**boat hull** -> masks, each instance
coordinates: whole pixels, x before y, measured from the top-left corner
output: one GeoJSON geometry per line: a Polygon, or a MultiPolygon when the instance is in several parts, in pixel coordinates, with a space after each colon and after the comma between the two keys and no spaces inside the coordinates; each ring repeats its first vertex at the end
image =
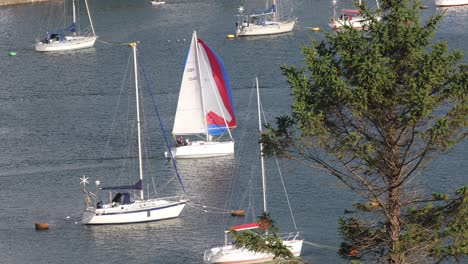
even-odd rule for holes
{"type": "MultiPolygon", "coordinates": [[[[204,258],[204,263],[221,263],[225,264],[230,263],[259,263],[273,260],[274,255],[269,253],[259,253],[245,249],[241,248],[237,248],[233,245],[227,245],[229,246],[218,247],[212,248],[205,251],[204,258]]],[[[288,246],[291,251],[296,257],[300,256],[303,240],[290,240],[286,241],[282,241],[284,245],[288,246]]]]}
{"type": "MultiPolygon", "coordinates": [[[[214,157],[230,155],[234,154],[234,141],[217,142],[195,141],[190,143],[190,145],[184,146],[180,146],[172,149],[171,151],[174,158],[179,159],[202,158],[214,157]]],[[[166,158],[170,158],[170,154],[167,150],[164,154],[166,158]]]]}
{"type": "Polygon", "coordinates": [[[184,199],[173,201],[162,199],[150,199],[152,200],[136,201],[135,203],[123,205],[119,205],[112,207],[106,207],[98,209],[94,207],[88,207],[83,214],[82,223],[88,225],[120,224],[148,222],[174,218],[178,217],[188,201],[184,199]]]}
{"type": "Polygon", "coordinates": [[[62,41],[53,41],[49,43],[40,42],[36,43],[35,47],[36,51],[42,52],[57,51],[65,51],[83,49],[93,47],[97,37],[93,36],[73,36],[71,37],[66,37],[66,39],[62,41]]]}
{"type": "Polygon", "coordinates": [[[284,22],[271,22],[267,24],[258,25],[254,24],[244,25],[240,25],[237,29],[236,33],[238,37],[250,36],[271,35],[286,33],[290,32],[293,30],[296,20],[284,22]]]}
{"type": "Polygon", "coordinates": [[[439,7],[457,6],[459,6],[468,5],[468,0],[435,0],[435,5],[439,7]]]}
{"type": "MultiPolygon", "coordinates": [[[[337,29],[342,28],[346,26],[349,26],[353,28],[363,28],[368,26],[371,22],[371,21],[363,17],[359,17],[357,16],[352,19],[353,20],[339,19],[332,19],[332,22],[328,25],[333,29],[337,29]]],[[[380,21],[381,17],[376,17],[376,21],[380,21]]]]}

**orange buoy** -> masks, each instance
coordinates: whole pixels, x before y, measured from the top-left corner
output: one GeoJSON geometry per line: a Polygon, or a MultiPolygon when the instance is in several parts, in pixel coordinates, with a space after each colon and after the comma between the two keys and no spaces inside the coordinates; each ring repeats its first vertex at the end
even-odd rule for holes
{"type": "Polygon", "coordinates": [[[232,210],[231,213],[232,216],[243,216],[245,215],[245,211],[241,209],[237,210],[232,210]]]}
{"type": "Polygon", "coordinates": [[[36,230],[45,230],[49,228],[49,224],[47,223],[35,223],[35,226],[36,230]]]}

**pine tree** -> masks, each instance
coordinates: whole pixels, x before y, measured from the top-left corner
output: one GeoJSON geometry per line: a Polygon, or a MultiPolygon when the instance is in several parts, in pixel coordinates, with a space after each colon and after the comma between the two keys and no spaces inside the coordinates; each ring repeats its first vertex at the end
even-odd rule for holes
{"type": "MultiPolygon", "coordinates": [[[[366,30],[346,29],[326,34],[324,41],[319,42],[312,39],[310,44],[302,48],[305,60],[305,67],[281,66],[291,88],[293,102],[291,115],[278,117],[275,129],[271,127],[262,137],[267,153],[281,155],[315,169],[321,169],[336,177],[364,200],[356,206],[356,216],[339,220],[344,241],[341,253],[350,257],[390,263],[421,263],[426,255],[436,262],[447,257],[458,257],[467,254],[466,236],[467,228],[461,217],[466,215],[466,187],[462,187],[458,193],[459,197],[438,205],[423,203],[438,200],[415,195],[409,181],[417,176],[424,177],[420,170],[436,156],[446,151],[464,139],[467,133],[468,96],[468,66],[462,63],[463,52],[459,50],[450,51],[446,43],[432,41],[438,23],[443,18],[443,14],[435,14],[425,21],[419,19],[419,2],[411,0],[388,0],[383,5],[384,12],[381,21],[373,21],[366,30]],[[433,238],[429,246],[424,240],[432,233],[441,235],[433,238]],[[423,224],[429,219],[438,221],[432,225],[423,224]]],[[[361,6],[370,17],[372,13],[361,6]]]]}

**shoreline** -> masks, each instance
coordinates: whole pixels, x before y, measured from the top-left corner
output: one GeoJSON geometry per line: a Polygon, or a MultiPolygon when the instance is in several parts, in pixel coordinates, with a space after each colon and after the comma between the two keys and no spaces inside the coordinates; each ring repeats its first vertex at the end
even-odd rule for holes
{"type": "Polygon", "coordinates": [[[24,4],[36,3],[43,2],[47,2],[51,0],[0,0],[0,6],[8,6],[24,4]]]}

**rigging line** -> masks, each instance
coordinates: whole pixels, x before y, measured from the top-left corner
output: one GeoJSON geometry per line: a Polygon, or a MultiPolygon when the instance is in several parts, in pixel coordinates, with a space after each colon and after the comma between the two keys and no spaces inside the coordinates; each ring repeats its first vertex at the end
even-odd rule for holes
{"type": "Polygon", "coordinates": [[[222,212],[224,211],[218,212],[211,211],[204,209],[203,209],[199,207],[194,206],[189,203],[185,203],[189,206],[197,210],[202,211],[206,213],[210,213],[223,214],[227,214],[230,212],[222,212]]]}
{"type": "MultiPolygon", "coordinates": [[[[110,144],[111,136],[115,127],[115,125],[117,121],[117,114],[120,104],[124,88],[124,84],[126,79],[127,79],[127,74],[129,71],[130,64],[131,60],[131,53],[129,53],[126,69],[124,75],[122,79],[119,95],[114,111],[114,115],[107,139],[107,141],[104,149],[103,158],[105,158],[109,149],[110,144]]],[[[103,162],[102,164],[101,162],[101,169],[104,165],[103,162]]]]}
{"type": "MultiPolygon", "coordinates": [[[[236,185],[237,179],[236,175],[238,175],[242,156],[238,150],[235,154],[235,165],[234,169],[231,174],[231,179],[229,188],[229,192],[227,193],[227,197],[225,205],[225,209],[226,208],[231,205],[232,205],[232,201],[234,193],[234,189],[236,185]]],[[[254,94],[255,89],[251,89],[251,92],[249,98],[249,103],[247,108],[247,112],[244,118],[244,119],[241,136],[239,141],[238,141],[240,145],[239,145],[238,149],[242,150],[245,141],[244,140],[246,136],[247,132],[247,122],[250,118],[249,119],[251,112],[253,102],[254,94]]],[[[227,226],[228,218],[227,216],[224,220],[224,226],[227,226]]]]}
{"type": "Polygon", "coordinates": [[[316,243],[305,241],[303,241],[303,243],[313,246],[320,248],[332,250],[339,250],[339,248],[337,247],[330,246],[326,245],[323,245],[316,243]]]}
{"type": "Polygon", "coordinates": [[[289,208],[291,215],[292,220],[294,225],[295,230],[297,230],[297,227],[294,215],[292,209],[290,201],[288,196],[287,191],[283,177],[279,164],[277,157],[275,155],[275,160],[279,173],[279,174],[282,184],[285,194],[286,198],[289,208]]]}
{"type": "MultiPolygon", "coordinates": [[[[286,197],[287,202],[290,212],[291,216],[294,226],[295,230],[297,230],[297,227],[291,204],[289,198],[284,180],[284,179],[279,163],[278,159],[275,152],[274,156],[275,160],[275,161],[278,171],[282,184],[283,189],[286,197]]],[[[265,125],[268,125],[268,123],[263,105],[260,101],[260,106],[262,115],[264,122],[265,125]]]]}
{"type": "Polygon", "coordinates": [[[200,204],[192,203],[191,202],[191,206],[194,207],[200,207],[212,209],[222,211],[228,213],[230,213],[230,211],[223,208],[214,207],[200,204]]]}
{"type": "Polygon", "coordinates": [[[97,39],[98,42],[99,40],[99,42],[111,45],[123,45],[121,46],[125,45],[125,46],[129,44],[128,42],[118,42],[106,41],[101,39],[97,39]]]}
{"type": "MultiPolygon", "coordinates": [[[[169,142],[168,142],[165,130],[163,126],[163,124],[156,106],[156,103],[155,98],[151,89],[150,90],[150,85],[149,80],[146,74],[144,66],[142,62],[142,58],[141,57],[139,61],[140,67],[141,69],[146,82],[146,87],[151,97],[153,104],[153,109],[154,109],[158,119],[160,127],[162,131],[164,138],[164,140],[169,152],[172,153],[169,142]]],[[[176,172],[177,177],[184,193],[187,194],[177,167],[175,159],[174,160],[171,153],[172,162],[176,172]]],[[[140,52],[138,50],[137,52],[139,57],[140,52]]]]}

